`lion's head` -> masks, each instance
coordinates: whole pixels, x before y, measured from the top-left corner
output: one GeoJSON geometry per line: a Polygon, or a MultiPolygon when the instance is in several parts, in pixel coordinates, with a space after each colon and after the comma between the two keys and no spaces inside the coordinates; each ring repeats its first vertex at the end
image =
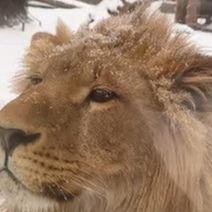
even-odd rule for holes
{"type": "Polygon", "coordinates": [[[184,36],[173,36],[167,23],[159,16],[155,17],[135,11],[134,13],[111,18],[100,23],[93,29],[83,29],[71,34],[63,24],[59,24],[55,35],[44,33],[38,33],[33,36],[29,49],[24,58],[24,70],[17,75],[14,85],[20,95],[4,107],[0,112],[0,195],[7,199],[1,208],[13,212],[142,212],[208,212],[212,210],[212,201],[211,116],[210,112],[212,79],[212,61],[210,57],[199,54],[197,49],[188,43],[184,36]]]}

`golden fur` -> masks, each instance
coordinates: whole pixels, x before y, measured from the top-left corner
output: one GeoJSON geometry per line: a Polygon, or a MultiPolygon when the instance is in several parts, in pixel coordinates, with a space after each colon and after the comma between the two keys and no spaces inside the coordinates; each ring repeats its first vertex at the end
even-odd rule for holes
{"type": "MultiPolygon", "coordinates": [[[[212,57],[200,55],[198,49],[191,45],[183,35],[174,36],[164,18],[159,15],[149,15],[138,10],[130,14],[124,14],[101,22],[92,30],[84,28],[73,34],[60,22],[55,35],[40,32],[33,36],[31,44],[24,58],[24,70],[18,74],[14,83],[15,89],[20,95],[0,111],[0,127],[5,128],[19,128],[28,134],[41,133],[39,139],[32,143],[17,146],[9,158],[8,166],[16,180],[10,178],[4,170],[0,170],[0,193],[6,200],[1,208],[13,212],[151,212],[212,212],[212,174],[211,119],[212,57]],[[102,103],[92,101],[87,97],[95,89],[112,90],[117,97],[102,103]]],[[[0,148],[1,166],[5,152],[0,148]]]]}

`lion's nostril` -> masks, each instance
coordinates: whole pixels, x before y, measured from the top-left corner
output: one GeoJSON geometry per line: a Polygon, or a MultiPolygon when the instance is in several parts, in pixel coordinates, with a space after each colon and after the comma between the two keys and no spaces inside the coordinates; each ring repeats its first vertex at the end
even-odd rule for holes
{"type": "Polygon", "coordinates": [[[6,153],[11,155],[15,148],[22,144],[25,145],[26,145],[36,140],[40,135],[39,133],[33,134],[26,134],[23,130],[17,129],[10,129],[0,128],[0,135],[2,138],[2,145],[6,152],[6,153]]]}

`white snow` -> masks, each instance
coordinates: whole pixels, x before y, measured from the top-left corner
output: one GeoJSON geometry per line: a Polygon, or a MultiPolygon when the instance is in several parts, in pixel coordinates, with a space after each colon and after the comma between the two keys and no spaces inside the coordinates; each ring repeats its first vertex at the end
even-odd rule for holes
{"type": "MultiPolygon", "coordinates": [[[[108,17],[107,9],[116,10],[117,6],[121,6],[122,2],[119,0],[105,0],[97,6],[89,6],[85,4],[79,6],[83,6],[83,8],[71,9],[47,9],[29,8],[30,17],[34,20],[31,22],[26,24],[24,33],[21,30],[22,26],[21,25],[11,28],[0,28],[0,62],[1,66],[0,91],[0,108],[4,105],[9,101],[15,97],[15,95],[11,93],[9,88],[11,79],[15,72],[21,68],[21,58],[25,50],[29,44],[31,36],[38,31],[47,31],[53,33],[55,29],[55,26],[59,18],[63,20],[72,30],[77,30],[79,26],[83,24],[87,24],[90,20],[90,18],[95,18],[94,24],[98,21],[108,17]],[[33,17],[39,20],[43,24],[40,26],[37,20],[33,19],[33,17]]],[[[185,26],[176,25],[175,28],[176,32],[183,31],[191,35],[191,40],[201,46],[203,51],[210,54],[212,53],[212,33],[208,33],[196,31],[194,31],[189,28],[185,26]]],[[[75,1],[66,0],[67,4],[75,1]]],[[[127,0],[132,2],[133,0],[127,0]]]]}

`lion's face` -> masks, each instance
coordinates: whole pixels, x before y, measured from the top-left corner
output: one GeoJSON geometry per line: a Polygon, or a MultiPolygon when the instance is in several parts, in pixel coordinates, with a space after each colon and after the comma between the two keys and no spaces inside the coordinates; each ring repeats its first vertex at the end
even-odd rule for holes
{"type": "MultiPolygon", "coordinates": [[[[1,192],[6,199],[12,197],[14,202],[20,201],[28,192],[35,196],[46,197],[58,202],[65,202],[72,201],[86,191],[99,196],[103,198],[114,185],[118,187],[119,179],[126,171],[134,173],[132,165],[151,156],[147,153],[139,155],[149,144],[145,143],[148,129],[142,119],[142,115],[149,100],[145,94],[149,92],[148,87],[143,79],[142,73],[138,73],[136,64],[123,63],[121,56],[107,48],[102,50],[95,42],[85,44],[81,43],[71,46],[69,50],[64,50],[58,55],[53,53],[49,58],[38,62],[36,69],[31,69],[29,73],[25,73],[19,84],[26,84],[19,97],[7,105],[1,112],[1,131],[2,138],[1,161],[7,168],[0,173],[3,177],[1,184],[8,184],[12,183],[14,188],[8,191],[4,186],[1,192]],[[144,141],[144,148],[140,142],[141,134],[144,141]],[[138,106],[142,104],[142,109],[138,106]],[[16,182],[14,186],[14,177],[16,182]]],[[[33,44],[42,40],[34,40],[29,51],[33,51],[33,44]]],[[[143,166],[142,162],[139,166],[143,166]]]]}
{"type": "MultiPolygon", "coordinates": [[[[96,211],[141,211],[148,207],[153,211],[154,205],[149,206],[147,201],[141,205],[144,199],[160,197],[169,200],[168,194],[172,194],[169,187],[176,182],[174,175],[168,178],[170,169],[164,166],[167,158],[160,151],[159,142],[168,149],[167,144],[161,137],[166,131],[161,125],[169,126],[170,122],[168,116],[174,111],[179,114],[180,108],[193,107],[191,94],[185,89],[180,90],[177,84],[173,86],[173,79],[178,77],[179,82],[186,88],[186,83],[181,78],[183,73],[173,75],[169,67],[174,67],[175,71],[187,71],[188,63],[192,66],[199,65],[203,59],[188,47],[183,55],[176,55],[168,51],[171,44],[174,51],[184,45],[183,39],[177,38],[175,42],[168,36],[166,27],[160,31],[164,37],[159,40],[155,31],[154,21],[144,25],[142,30],[138,30],[133,16],[127,15],[120,18],[113,18],[107,22],[101,24],[91,31],[83,30],[71,36],[63,26],[58,27],[56,36],[46,34],[36,34],[33,38],[24,62],[26,69],[18,76],[16,87],[20,94],[17,98],[4,107],[0,113],[0,133],[1,137],[0,160],[0,193],[6,200],[4,207],[8,207],[10,211],[96,211]],[[175,59],[181,57],[185,59],[189,57],[191,62],[179,64],[175,59]],[[169,113],[164,116],[164,111],[170,107],[175,108],[169,113]],[[149,28],[149,34],[145,37],[142,32],[149,28]],[[168,88],[175,91],[169,96],[168,88]],[[159,128],[159,132],[157,140],[155,135],[159,128]],[[124,28],[120,24],[126,23],[124,28]],[[147,46],[153,45],[152,49],[147,46]],[[153,194],[154,188],[157,192],[153,194]]],[[[179,202],[187,205],[188,199],[183,192],[175,195],[181,196],[179,202]]],[[[163,203],[156,207],[163,209],[171,205],[163,203]]],[[[207,57],[203,61],[210,61],[207,57]]],[[[189,71],[186,79],[189,79],[189,71]]]]}

